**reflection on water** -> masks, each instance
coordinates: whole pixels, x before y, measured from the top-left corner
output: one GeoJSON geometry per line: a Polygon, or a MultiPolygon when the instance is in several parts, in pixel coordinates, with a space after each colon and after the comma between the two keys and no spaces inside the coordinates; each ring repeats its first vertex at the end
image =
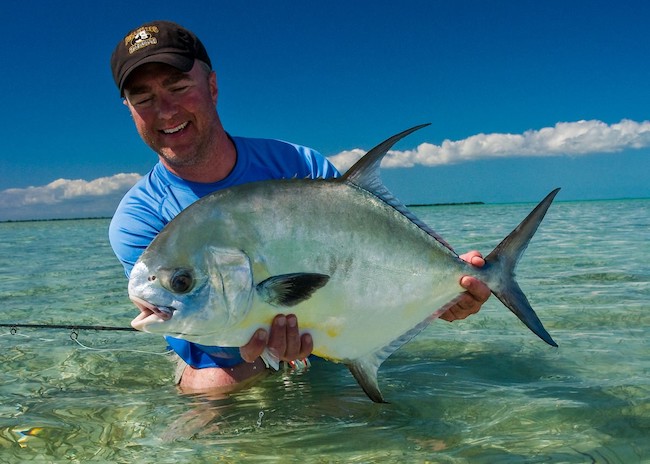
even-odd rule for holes
{"type": "MultiPolygon", "coordinates": [[[[168,463],[223,462],[439,462],[443,463],[510,462],[628,463],[650,461],[650,361],[647,349],[650,321],[650,267],[644,259],[650,251],[650,201],[556,203],[522,261],[517,277],[546,327],[560,345],[556,350],[542,343],[494,299],[470,320],[449,324],[439,320],[388,359],[379,372],[379,384],[389,404],[379,405],[370,402],[344,366],[319,360],[305,373],[278,372],[251,388],[227,397],[181,394],[173,384],[173,364],[165,353],[164,341],[151,334],[81,331],[76,342],[66,330],[0,330],[0,462],[75,462],[168,463]]],[[[105,240],[107,221],[63,221],[54,223],[0,224],[0,289],[3,322],[103,324],[127,327],[135,311],[126,298],[125,279],[105,240]]],[[[417,213],[460,250],[477,248],[487,253],[528,211],[531,205],[489,205],[415,209],[417,213]]]]}

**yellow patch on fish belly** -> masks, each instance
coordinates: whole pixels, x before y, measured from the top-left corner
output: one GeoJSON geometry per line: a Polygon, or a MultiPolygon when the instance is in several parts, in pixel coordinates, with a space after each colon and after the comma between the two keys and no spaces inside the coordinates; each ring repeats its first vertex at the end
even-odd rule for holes
{"type": "Polygon", "coordinates": [[[322,358],[328,359],[334,361],[338,361],[338,356],[335,356],[333,351],[330,349],[333,345],[336,346],[336,342],[332,343],[332,340],[338,339],[345,327],[345,322],[343,318],[331,317],[323,321],[315,324],[311,321],[306,321],[301,324],[301,331],[307,333],[311,333],[315,341],[315,345],[312,354],[322,358]]]}
{"type": "Polygon", "coordinates": [[[341,332],[340,327],[331,327],[326,330],[327,335],[331,338],[337,338],[340,333],[341,332]]]}
{"type": "Polygon", "coordinates": [[[329,317],[324,323],[322,329],[327,335],[330,338],[337,338],[341,333],[344,326],[344,319],[335,317],[329,317]]]}

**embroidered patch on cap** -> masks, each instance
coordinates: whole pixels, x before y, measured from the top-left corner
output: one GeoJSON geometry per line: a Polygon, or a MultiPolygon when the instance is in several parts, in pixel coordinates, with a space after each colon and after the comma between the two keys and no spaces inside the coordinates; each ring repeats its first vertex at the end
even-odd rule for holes
{"type": "Polygon", "coordinates": [[[154,45],[158,43],[158,41],[154,34],[158,34],[159,30],[157,26],[144,26],[125,37],[125,45],[128,46],[129,55],[150,45],[154,45]]]}

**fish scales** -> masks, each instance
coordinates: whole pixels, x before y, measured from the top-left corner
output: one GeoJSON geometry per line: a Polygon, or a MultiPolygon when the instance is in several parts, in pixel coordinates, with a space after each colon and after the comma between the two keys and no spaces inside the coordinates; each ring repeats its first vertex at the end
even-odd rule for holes
{"type": "Polygon", "coordinates": [[[419,126],[394,136],[369,152],[340,179],[315,180],[301,179],[273,180],[246,184],[213,193],[182,211],[152,242],[135,265],[129,282],[129,295],[144,313],[132,323],[139,330],[164,334],[207,345],[243,346],[258,328],[268,328],[276,313],[296,313],[302,331],[312,334],[315,354],[347,365],[368,396],[376,402],[384,401],[376,381],[377,369],[391,353],[425,327],[465,290],[458,284],[462,275],[472,275],[484,280],[494,294],[532,330],[550,345],[555,345],[514,280],[514,268],[558,191],[554,190],[487,258],[483,269],[468,265],[434,232],[388,192],[379,179],[379,163],[390,147],[419,126]]]}
{"type": "MultiPolygon", "coordinates": [[[[292,308],[304,331],[310,332],[315,340],[315,352],[336,361],[354,359],[382,347],[420,322],[463,290],[457,282],[466,268],[453,254],[396,210],[372,195],[343,183],[323,181],[284,180],[256,183],[234,188],[222,196],[218,192],[189,212],[203,220],[188,222],[181,233],[166,232],[157,242],[156,254],[168,255],[175,249],[190,249],[198,243],[242,250],[255,265],[252,283],[258,283],[272,276],[298,272],[314,272],[330,275],[329,283],[309,299],[292,308]],[[336,321],[334,331],[329,321],[336,321]]],[[[262,318],[254,307],[236,330],[224,327],[223,334],[193,337],[190,341],[220,346],[240,346],[246,343],[257,328],[269,326],[274,314],[284,312],[284,308],[266,308],[262,318]]]]}

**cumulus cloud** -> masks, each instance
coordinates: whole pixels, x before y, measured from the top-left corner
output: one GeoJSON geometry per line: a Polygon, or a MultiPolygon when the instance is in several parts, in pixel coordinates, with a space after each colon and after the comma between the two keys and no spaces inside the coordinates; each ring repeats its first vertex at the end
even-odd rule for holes
{"type": "Polygon", "coordinates": [[[90,181],[82,180],[58,179],[44,186],[8,189],[0,192],[0,220],[44,219],[111,216],[124,193],[142,176],[134,173],[121,173],[110,177],[103,177],[90,181]]]}
{"type": "MultiPolygon", "coordinates": [[[[431,166],[456,163],[487,158],[522,157],[532,156],[537,157],[567,155],[582,155],[617,152],[627,149],[636,149],[650,146],[650,121],[639,122],[626,120],[610,125],[598,120],[583,120],[575,122],[560,122],[552,127],[547,127],[537,130],[529,130],[521,134],[498,133],[486,134],[481,133],[458,141],[445,140],[439,145],[428,143],[421,143],[416,149],[401,151],[391,150],[382,162],[383,168],[411,167],[416,165],[431,166]]],[[[364,154],[364,150],[354,149],[340,153],[329,158],[339,170],[345,171],[364,154]]]]}
{"type": "MultiPolygon", "coordinates": [[[[498,133],[474,135],[465,139],[456,141],[446,140],[439,145],[424,142],[412,150],[390,151],[383,161],[382,166],[388,168],[443,165],[482,159],[511,157],[578,156],[601,153],[610,153],[630,149],[636,149],[650,146],[650,121],[637,122],[630,120],[623,120],[618,123],[609,125],[597,120],[561,122],[552,127],[547,127],[537,130],[529,130],[521,134],[498,133]]],[[[58,218],[103,217],[111,216],[123,195],[141,176],[131,173],[99,178],[91,181],[81,180],[59,179],[44,186],[0,191],[0,220],[47,219],[58,218]]],[[[360,149],[352,149],[340,153],[329,158],[341,171],[345,171],[367,151],[360,149]]]]}

